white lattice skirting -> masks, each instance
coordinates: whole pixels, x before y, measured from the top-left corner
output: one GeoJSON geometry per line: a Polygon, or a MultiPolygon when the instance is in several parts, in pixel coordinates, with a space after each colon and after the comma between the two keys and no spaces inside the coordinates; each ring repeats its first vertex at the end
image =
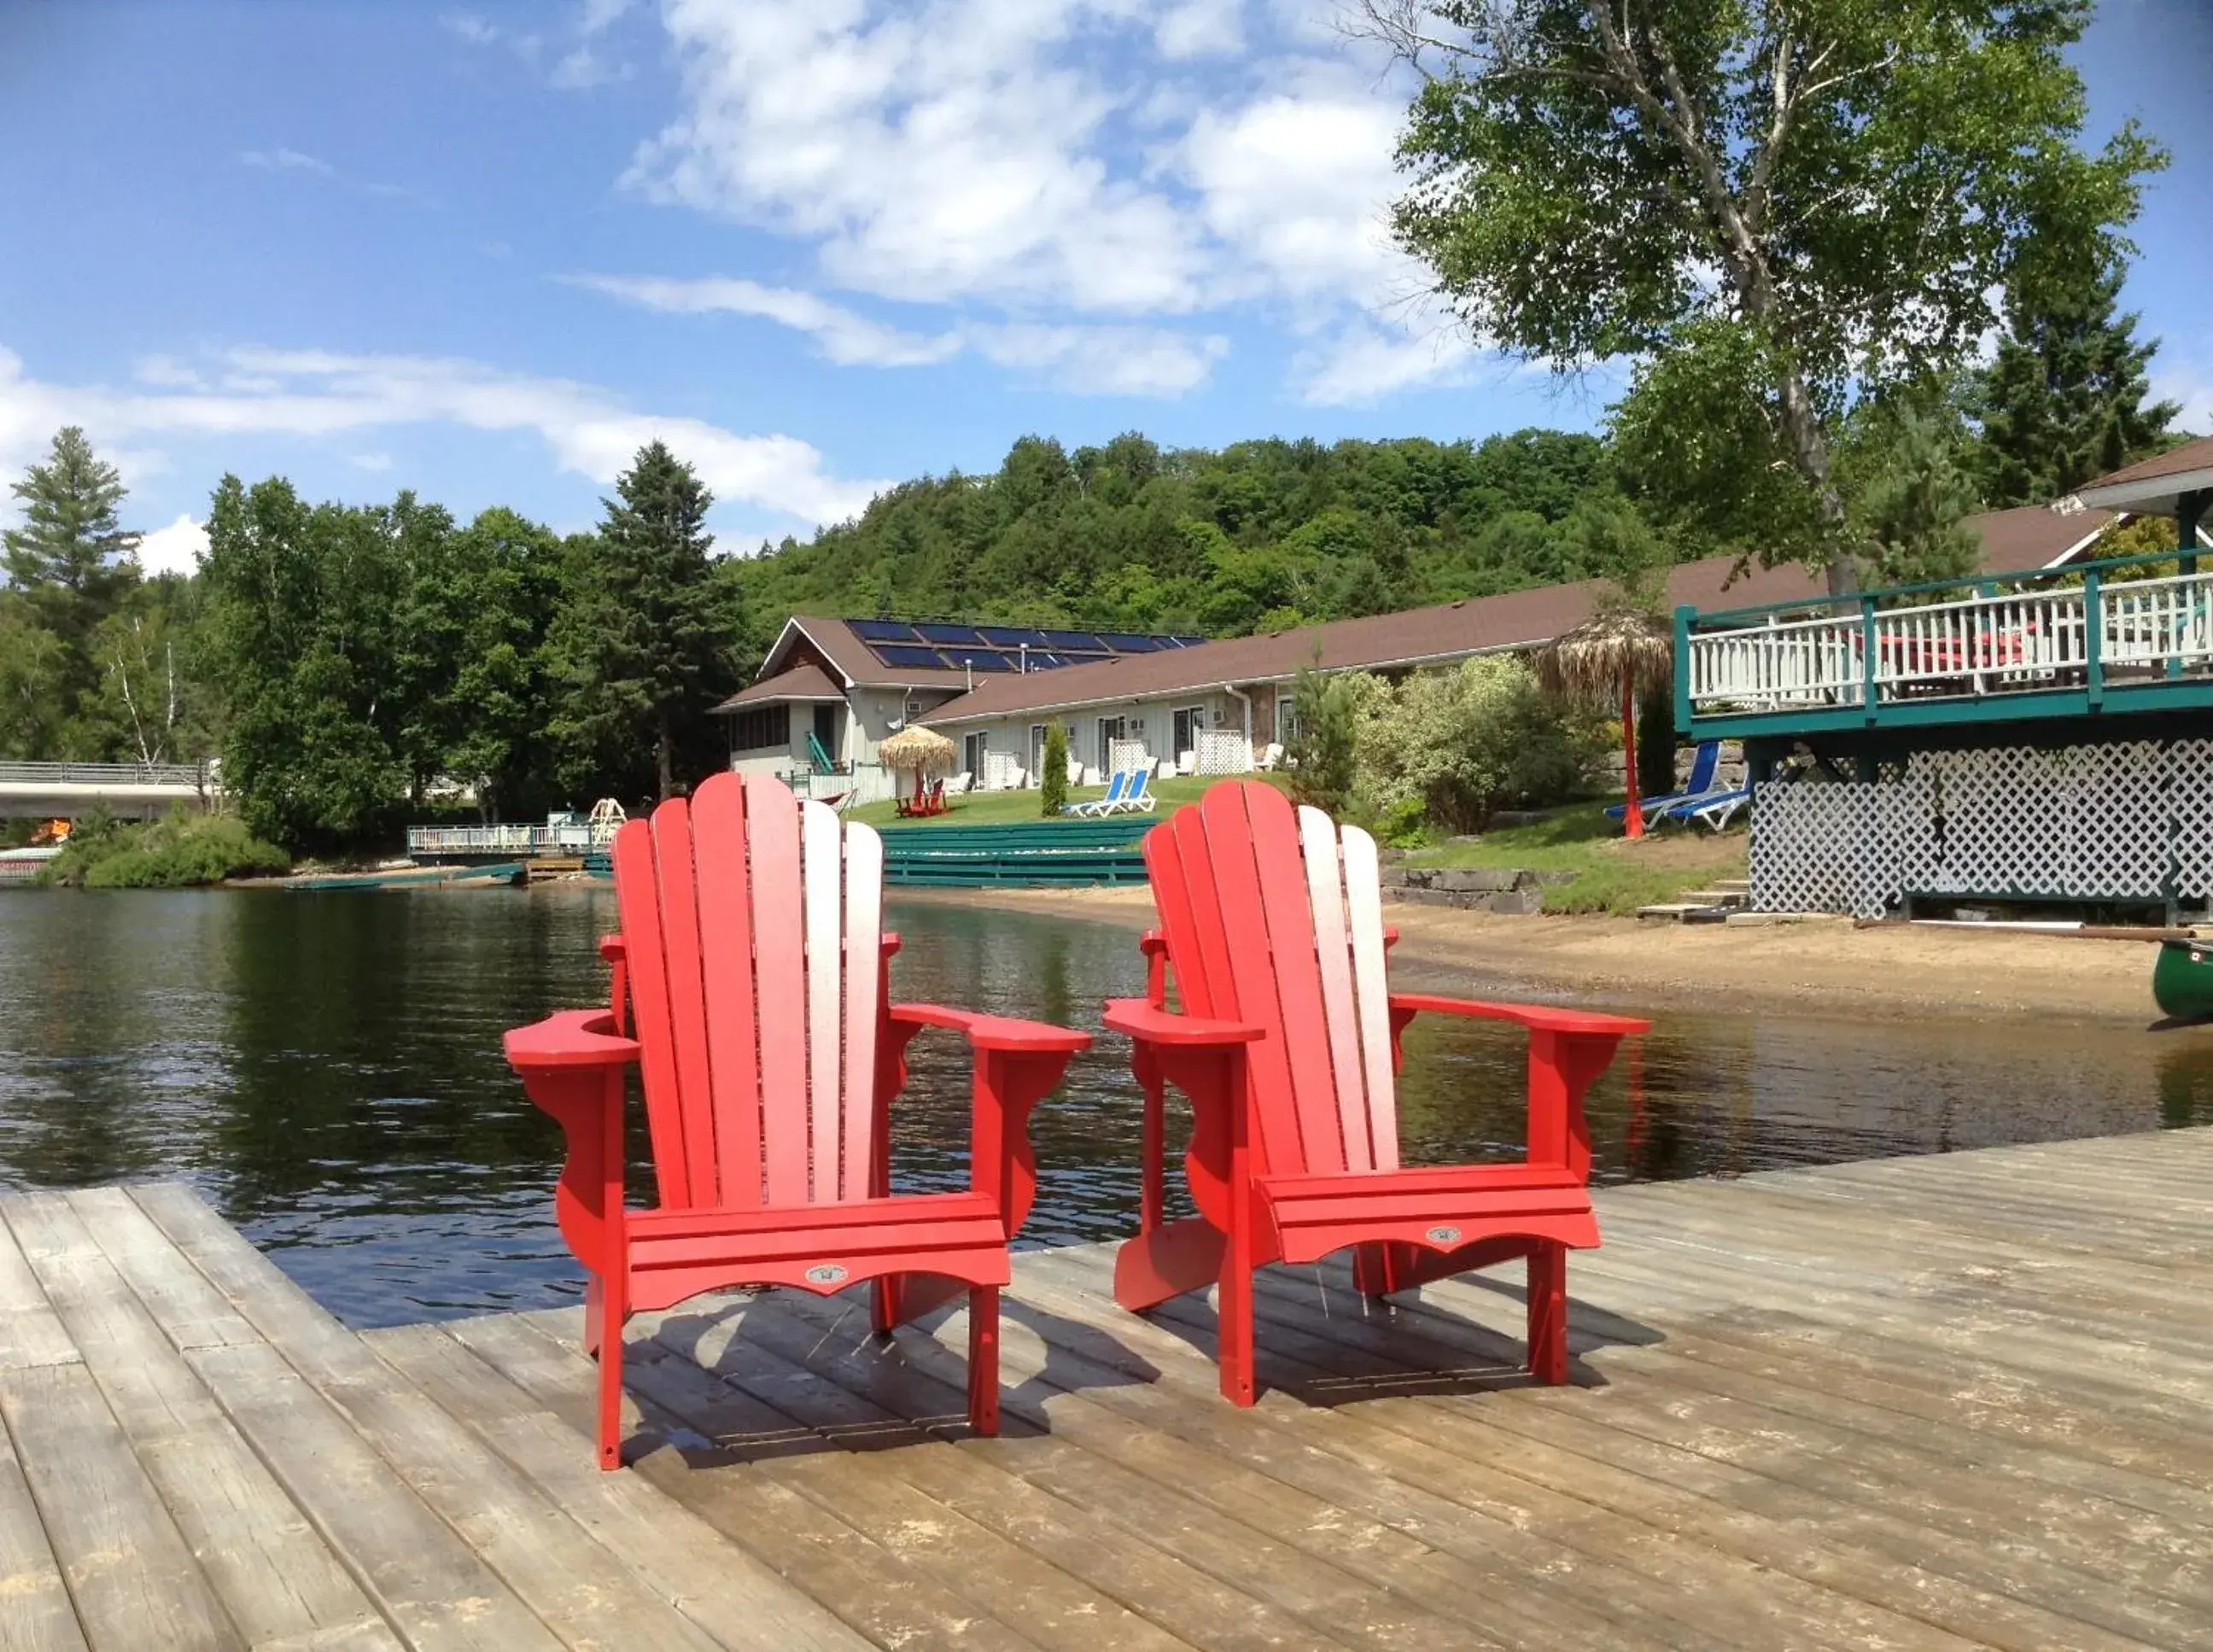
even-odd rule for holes
{"type": "Polygon", "coordinates": [[[2161,900],[2170,892],[2189,900],[2213,897],[2213,741],[2143,741],[2055,748],[1995,747],[1917,753],[1899,771],[1838,780],[1803,777],[1762,783],[1754,789],[1750,862],[1753,905],[1761,911],[1826,911],[1876,918],[1911,893],[2161,900]]]}

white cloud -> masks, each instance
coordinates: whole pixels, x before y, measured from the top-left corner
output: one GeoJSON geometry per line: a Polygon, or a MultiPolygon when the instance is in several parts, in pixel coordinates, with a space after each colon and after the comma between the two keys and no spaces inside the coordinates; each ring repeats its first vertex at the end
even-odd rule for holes
{"type": "Polygon", "coordinates": [[[1009,323],[966,326],[961,336],[978,353],[997,364],[1039,372],[1064,389],[1081,393],[1162,397],[1180,396],[1204,383],[1215,363],[1228,351],[1228,340],[1219,336],[1198,337],[1169,328],[1009,323]]]}
{"type": "Polygon", "coordinates": [[[331,436],[420,424],[535,435],[547,443],[559,466],[604,485],[612,482],[643,443],[658,438],[693,465],[718,498],[821,524],[854,515],[885,483],[843,479],[830,473],[819,449],[786,435],[741,436],[696,418],[638,413],[603,388],[571,381],[524,376],[466,360],[241,348],[223,353],[234,375],[222,390],[140,388],[125,391],[46,384],[27,376],[18,357],[0,348],[0,472],[19,470],[41,452],[54,430],[67,423],[82,424],[96,442],[114,444],[151,435],[331,436]]]}
{"type": "Polygon", "coordinates": [[[677,278],[587,275],[563,278],[575,284],[653,309],[679,314],[735,313],[769,320],[812,336],[827,358],[842,365],[906,367],[936,364],[970,351],[996,363],[1034,373],[1065,390],[1081,393],[1177,397],[1206,381],[1213,363],[1228,351],[1227,339],[1148,326],[960,321],[938,334],[922,335],[881,324],[814,294],[733,277],[677,278]]]}
{"type": "Polygon", "coordinates": [[[2173,428],[2196,435],[2213,434],[2213,374],[2189,363],[2179,363],[2150,376],[2151,399],[2178,402],[2181,409],[2173,428]]]}
{"type": "Polygon", "coordinates": [[[188,363],[175,357],[168,355],[154,355],[141,358],[134,366],[134,376],[143,384],[166,388],[204,388],[206,384],[201,375],[188,363]]]}
{"type": "Polygon", "coordinates": [[[271,149],[253,149],[240,152],[239,160],[247,166],[271,171],[302,171],[319,175],[334,175],[335,170],[331,164],[315,156],[280,146],[271,149]]]}
{"type": "MultiPolygon", "coordinates": [[[[662,13],[682,70],[680,111],[636,156],[622,182],[649,198],[743,222],[809,246],[825,288],[952,310],[943,326],[856,344],[857,359],[954,337],[990,357],[985,329],[1038,329],[1024,354],[1051,355],[1035,341],[1090,319],[1131,326],[1234,310],[1292,330],[1295,381],[1308,397],[1334,401],[1447,378],[1460,369],[1404,312],[1424,290],[1423,272],[1391,242],[1387,209],[1400,189],[1393,156],[1411,88],[1332,31],[1332,0],[1072,0],[1042,7],[1001,0],[924,0],[892,9],[860,0],[667,0],[662,13]]],[[[1187,341],[1180,366],[1135,378],[1176,383],[1220,352],[1210,340],[1187,341]]],[[[799,321],[838,359],[829,326],[799,321]]]]}
{"type": "Polygon", "coordinates": [[[441,25],[449,32],[473,45],[485,46],[492,44],[500,38],[500,31],[485,19],[473,14],[461,13],[444,15],[440,20],[441,25]]]}
{"type": "Polygon", "coordinates": [[[208,550],[208,537],[204,524],[193,519],[189,514],[181,514],[168,526],[146,532],[141,536],[137,554],[141,569],[149,575],[172,573],[189,575],[194,571],[208,550]]]}
{"type": "Polygon", "coordinates": [[[1236,52],[1244,42],[1241,0],[1180,0],[1166,8],[1155,27],[1155,40],[1161,56],[1173,60],[1236,52]]]}
{"type": "Polygon", "coordinates": [[[1322,345],[1306,353],[1300,363],[1303,399],[1322,405],[1369,405],[1401,391],[1464,384],[1471,379],[1483,358],[1475,346],[1461,333],[1448,327],[1387,329],[1363,320],[1336,330],[1322,345]]]}
{"type": "Polygon", "coordinates": [[[924,338],[877,323],[812,294],[732,277],[676,278],[584,275],[564,278],[572,283],[658,311],[694,314],[728,312],[771,320],[812,336],[830,360],[843,364],[911,366],[942,361],[960,350],[957,338],[924,338]]]}
{"type": "Polygon", "coordinates": [[[388,454],[380,452],[368,452],[349,455],[349,461],[360,469],[374,473],[382,473],[391,471],[393,462],[388,454]]]}

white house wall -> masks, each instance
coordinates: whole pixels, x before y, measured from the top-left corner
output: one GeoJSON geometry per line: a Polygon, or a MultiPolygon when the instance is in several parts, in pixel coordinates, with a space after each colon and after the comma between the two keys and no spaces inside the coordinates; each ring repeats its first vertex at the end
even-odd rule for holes
{"type": "Polygon", "coordinates": [[[1059,721],[1069,728],[1071,756],[1084,766],[1083,784],[1103,783],[1098,740],[1099,719],[1119,717],[1125,720],[1125,738],[1141,741],[1154,765],[1174,765],[1174,733],[1176,711],[1203,707],[1209,728],[1242,732],[1246,726],[1242,703],[1217,688],[1182,692],[1170,696],[1091,705],[1067,711],[1021,714],[934,727],[960,745],[970,735],[983,733],[991,752],[1012,753],[1025,768],[1028,767],[1032,728],[1059,721]]]}

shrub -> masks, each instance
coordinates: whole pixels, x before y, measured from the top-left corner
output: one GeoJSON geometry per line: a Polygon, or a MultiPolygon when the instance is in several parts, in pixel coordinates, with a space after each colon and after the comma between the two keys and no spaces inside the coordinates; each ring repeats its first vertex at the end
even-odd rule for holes
{"type": "Polygon", "coordinates": [[[1358,781],[1356,747],[1367,702],[1387,692],[1381,680],[1363,673],[1325,674],[1308,666],[1297,672],[1293,688],[1294,730],[1284,744],[1289,767],[1289,791],[1296,802],[1320,808],[1334,816],[1344,814],[1351,805],[1358,781]]]}
{"type": "Polygon", "coordinates": [[[282,850],[254,837],[243,822],[231,816],[187,814],[180,810],[161,821],[142,826],[107,825],[91,833],[74,832],[64,852],[46,865],[45,881],[81,887],[171,887],[213,883],[229,876],[289,870],[290,860],[282,850]]]}
{"type": "Polygon", "coordinates": [[[1416,674],[1392,692],[1370,696],[1356,726],[1356,756],[1359,812],[1379,822],[1402,820],[1409,804],[1417,804],[1431,824],[1455,832],[1479,830],[1499,806],[1539,806],[1563,801],[1585,788],[1604,744],[1598,721],[1562,707],[1542,692],[1532,671],[1518,659],[1495,656],[1468,660],[1452,671],[1416,674]]]}
{"type": "Polygon", "coordinates": [[[1048,725],[1045,734],[1041,759],[1042,771],[1039,781],[1041,813],[1046,818],[1058,817],[1066,802],[1068,789],[1069,735],[1065,726],[1057,722],[1048,725]]]}

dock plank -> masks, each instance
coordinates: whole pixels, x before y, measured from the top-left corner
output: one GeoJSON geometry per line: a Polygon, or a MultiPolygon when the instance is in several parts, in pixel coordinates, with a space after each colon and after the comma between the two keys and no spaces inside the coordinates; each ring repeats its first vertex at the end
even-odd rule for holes
{"type": "Polygon", "coordinates": [[[6,1217],[124,1433],[233,1622],[252,1645],[353,1637],[353,1644],[398,1647],[372,1603],[284,1493],[107,1260],[63,1195],[23,1195],[11,1203],[6,1217]]]}
{"type": "Polygon", "coordinates": [[[853,1301],[781,1291],[709,1295],[629,1326],[628,1472],[601,1474],[589,1447],[595,1377],[573,1308],[355,1333],[340,1325],[182,1187],[0,1197],[0,1649],[186,1645],[307,1652],[542,1646],[925,1652],[1482,1652],[1562,1645],[1889,1652],[2213,1648],[2213,1458],[2203,1305],[2213,1297],[2213,1131],[2198,1130],[1602,1190],[1604,1247],[1570,1268],[1570,1384],[1535,1387],[1521,1371],[1523,1305],[1516,1269],[1436,1283],[1380,1306],[1357,1295],[1342,1261],[1265,1273],[1255,1294],[1264,1394],[1247,1411],[1220,1401],[1205,1294],[1130,1316],[1111,1303],[1111,1245],[1021,1254],[1003,1320],[1003,1435],[977,1440],[965,1426],[965,1314],[958,1304],[878,1339],[853,1301]]]}

